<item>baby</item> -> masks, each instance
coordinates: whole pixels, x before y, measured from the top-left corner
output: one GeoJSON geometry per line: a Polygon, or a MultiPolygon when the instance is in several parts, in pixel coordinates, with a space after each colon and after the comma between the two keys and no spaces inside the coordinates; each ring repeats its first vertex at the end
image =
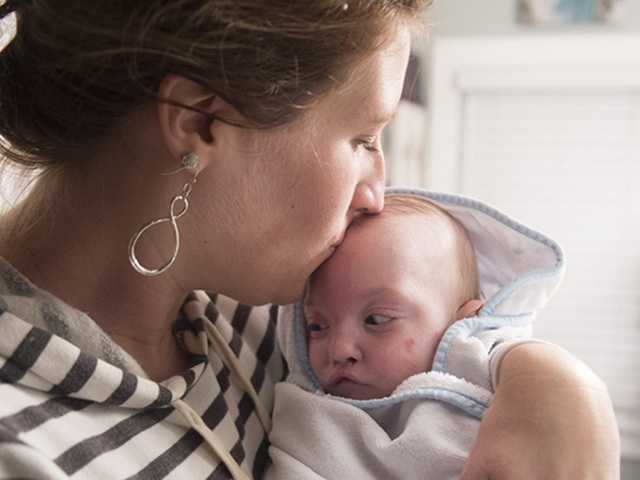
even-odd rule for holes
{"type": "Polygon", "coordinates": [[[312,277],[304,307],[304,314],[307,325],[308,351],[311,367],[324,391],[333,395],[356,399],[387,398],[407,377],[430,370],[436,349],[444,332],[454,321],[474,315],[483,305],[479,297],[478,277],[474,250],[463,227],[449,215],[432,204],[415,198],[398,196],[388,198],[383,212],[379,215],[362,217],[352,225],[340,248],[312,277]]]}
{"type": "Polygon", "coordinates": [[[517,343],[527,341],[535,312],[545,304],[559,283],[564,269],[562,252],[554,242],[481,203],[460,197],[414,190],[402,190],[388,196],[382,213],[356,219],[337,251],[311,276],[304,302],[283,310],[278,322],[278,340],[290,370],[286,381],[276,385],[270,453],[273,462],[266,479],[426,479],[458,479],[475,440],[482,416],[491,402],[501,357],[517,343]]]}

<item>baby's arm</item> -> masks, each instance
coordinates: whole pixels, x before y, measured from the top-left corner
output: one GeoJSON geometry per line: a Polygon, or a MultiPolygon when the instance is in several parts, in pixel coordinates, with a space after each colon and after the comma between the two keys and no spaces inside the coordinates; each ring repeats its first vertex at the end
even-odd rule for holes
{"type": "Polygon", "coordinates": [[[524,343],[514,347],[504,355],[497,373],[495,396],[482,421],[476,442],[468,460],[461,480],[509,480],[568,479],[595,480],[620,479],[619,462],[620,455],[619,436],[611,402],[606,386],[588,367],[560,347],[545,343],[524,343]]]}

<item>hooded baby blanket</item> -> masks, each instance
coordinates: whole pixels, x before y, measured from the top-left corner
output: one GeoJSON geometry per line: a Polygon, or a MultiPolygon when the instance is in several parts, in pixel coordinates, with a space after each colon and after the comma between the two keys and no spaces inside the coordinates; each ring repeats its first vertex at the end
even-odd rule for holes
{"type": "Polygon", "coordinates": [[[277,384],[269,453],[274,463],[266,475],[268,479],[422,479],[453,479],[459,477],[476,436],[480,421],[493,396],[493,374],[503,354],[513,345],[530,337],[532,322],[537,311],[547,303],[560,283],[564,270],[563,253],[555,242],[478,201],[454,195],[434,193],[421,190],[396,188],[387,190],[387,196],[398,195],[411,196],[431,202],[447,212],[463,225],[475,250],[480,287],[485,303],[476,316],[455,322],[446,330],[437,348],[431,371],[415,375],[407,379],[388,397],[366,400],[356,400],[332,396],[323,391],[310,365],[307,349],[306,328],[302,305],[298,304],[283,309],[278,324],[278,338],[289,367],[288,381],[277,384]]]}

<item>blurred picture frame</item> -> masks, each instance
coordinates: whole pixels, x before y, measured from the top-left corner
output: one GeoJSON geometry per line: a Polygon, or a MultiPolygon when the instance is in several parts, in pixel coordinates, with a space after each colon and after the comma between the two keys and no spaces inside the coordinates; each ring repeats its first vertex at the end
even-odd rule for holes
{"type": "Polygon", "coordinates": [[[517,0],[517,19],[519,23],[527,25],[558,25],[608,23],[618,18],[627,0],[517,0]]]}

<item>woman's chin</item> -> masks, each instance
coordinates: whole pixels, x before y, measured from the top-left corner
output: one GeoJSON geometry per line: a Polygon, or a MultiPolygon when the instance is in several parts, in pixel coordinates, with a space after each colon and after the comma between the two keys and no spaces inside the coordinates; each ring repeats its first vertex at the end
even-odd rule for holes
{"type": "Polygon", "coordinates": [[[272,279],[272,281],[261,285],[262,288],[255,289],[260,291],[247,292],[245,302],[240,298],[235,298],[242,303],[253,305],[262,305],[270,303],[280,305],[286,305],[298,302],[304,297],[308,280],[316,268],[318,268],[321,262],[325,261],[329,255],[325,257],[319,258],[317,262],[310,262],[305,270],[301,269],[295,273],[289,271],[284,274],[280,272],[278,277],[272,279]]]}
{"type": "Polygon", "coordinates": [[[302,299],[304,294],[305,288],[304,282],[300,287],[290,292],[282,292],[282,294],[274,296],[270,301],[264,303],[273,303],[279,305],[286,305],[298,302],[302,299]]]}
{"type": "MultiPolygon", "coordinates": [[[[271,285],[265,285],[265,287],[273,287],[269,290],[265,291],[261,298],[261,304],[265,304],[270,303],[278,305],[286,305],[295,303],[302,299],[305,291],[307,278],[302,275],[297,279],[291,278],[286,278],[286,282],[275,283],[274,281],[271,285]]],[[[258,303],[254,303],[254,305],[258,305],[258,303]]]]}

